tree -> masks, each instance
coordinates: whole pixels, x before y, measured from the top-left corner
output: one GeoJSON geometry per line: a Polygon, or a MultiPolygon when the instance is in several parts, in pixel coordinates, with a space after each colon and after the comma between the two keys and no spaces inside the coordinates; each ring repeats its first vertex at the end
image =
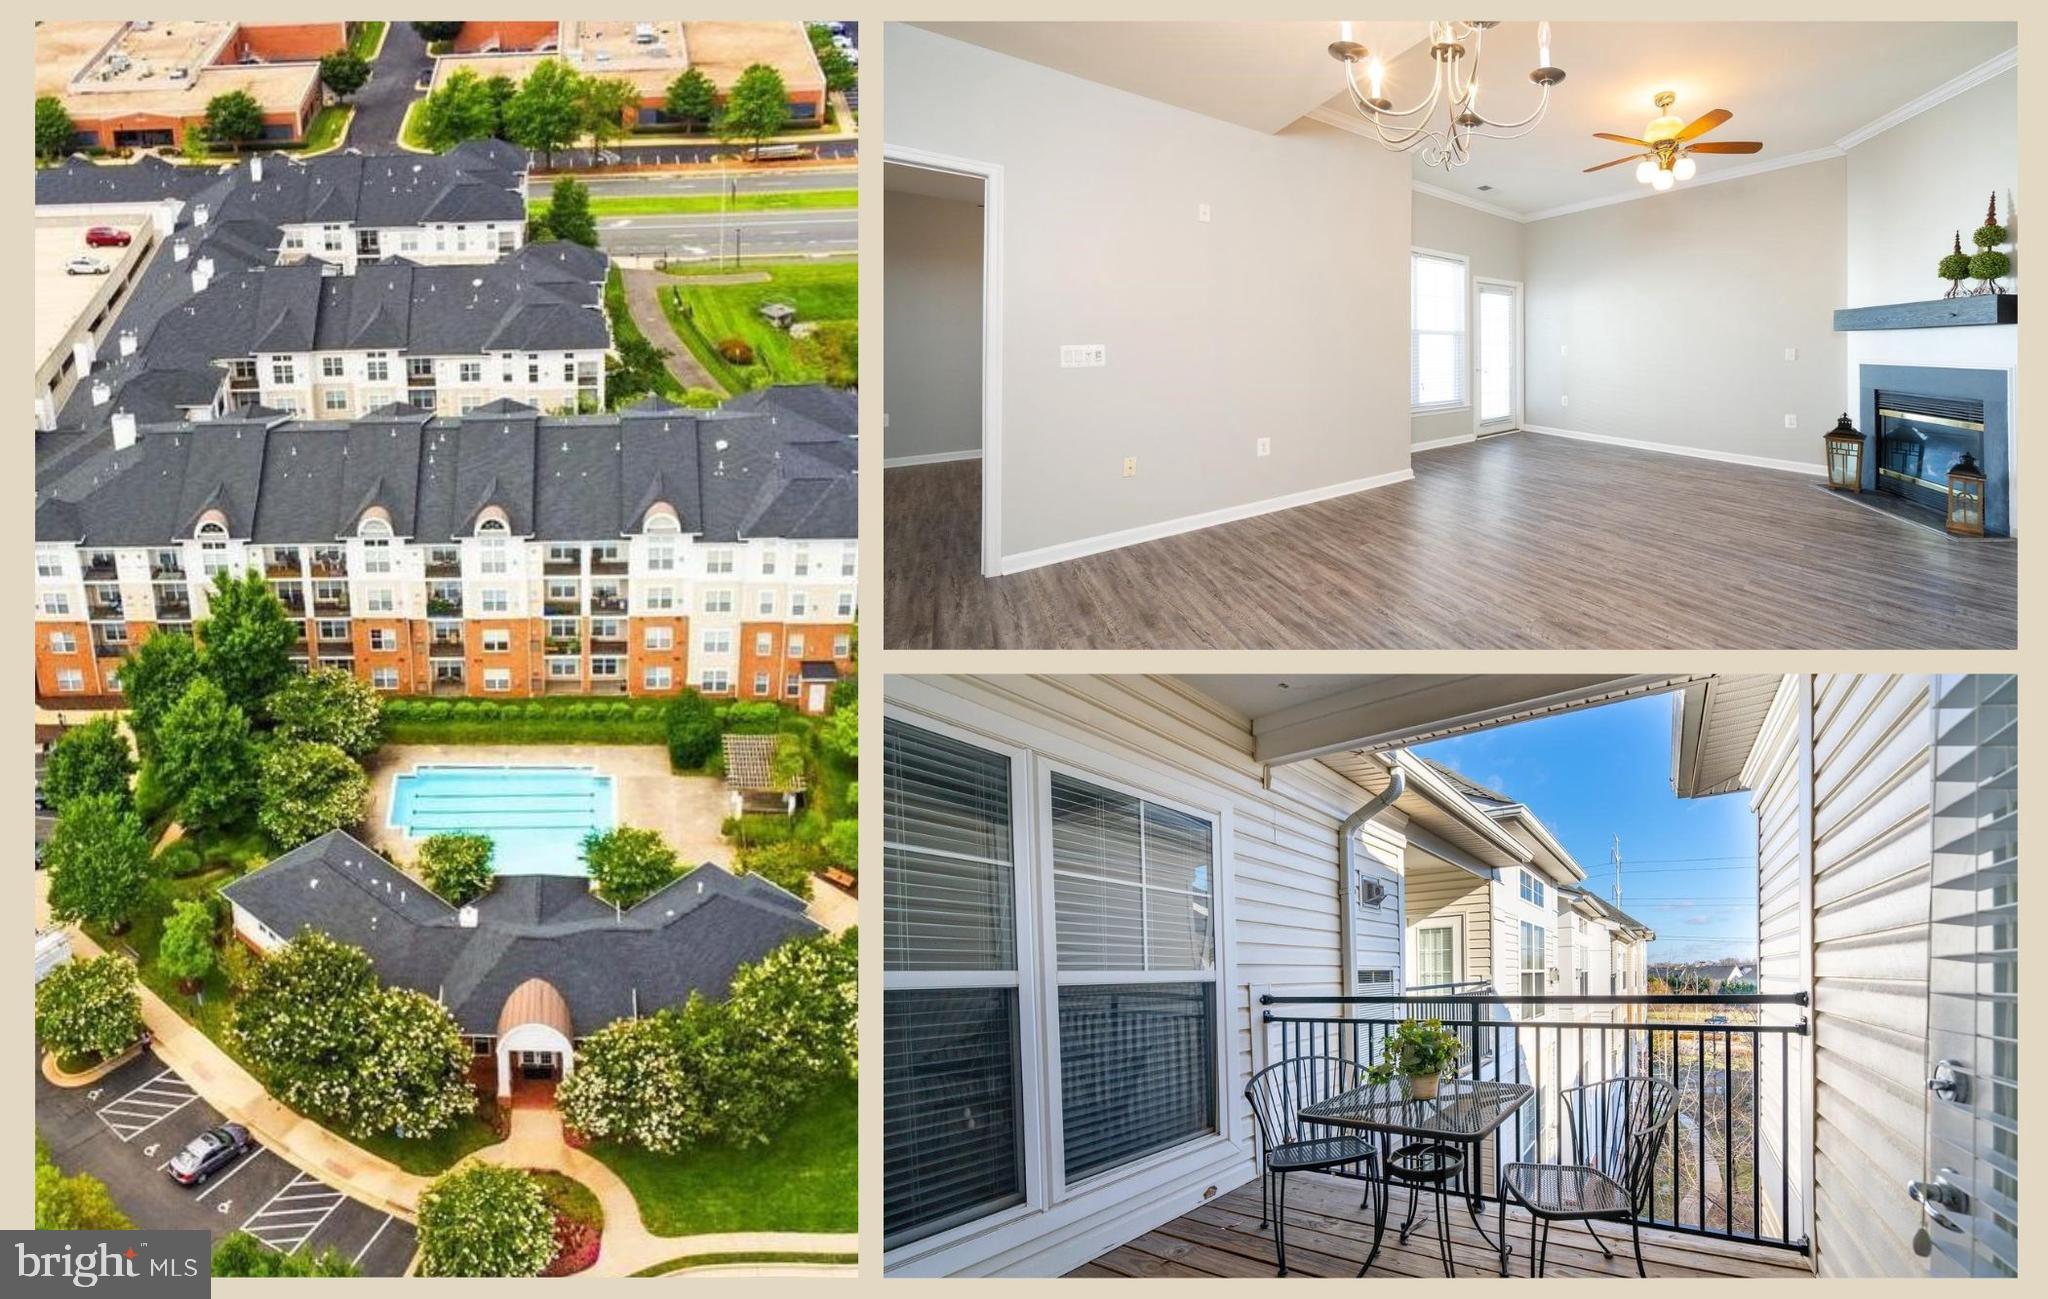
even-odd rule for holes
{"type": "Polygon", "coordinates": [[[503,128],[510,141],[542,154],[545,166],[551,166],[553,152],[572,145],[584,131],[585,123],[579,84],[582,78],[572,67],[558,59],[547,59],[534,67],[505,106],[503,128]]]}
{"type": "Polygon", "coordinates": [[[729,142],[747,141],[750,148],[758,148],[761,141],[780,132],[788,122],[788,94],[783,78],[772,66],[757,63],[744,70],[729,92],[719,123],[720,138],[729,142]]]}
{"type": "Polygon", "coordinates": [[[831,43],[829,37],[821,43],[814,40],[814,49],[828,92],[840,92],[850,89],[857,83],[858,71],[857,67],[844,51],[831,43]]]}
{"type": "Polygon", "coordinates": [[[821,844],[790,839],[742,849],[738,854],[737,866],[740,871],[759,875],[785,890],[807,901],[814,897],[813,874],[831,863],[821,844]]]}
{"type": "Polygon", "coordinates": [[[257,819],[260,826],[280,848],[289,848],[361,821],[369,790],[367,775],[349,756],[336,746],[306,741],[277,740],[266,747],[260,760],[260,783],[257,819]]]}
{"type": "Polygon", "coordinates": [[[840,696],[835,688],[832,709],[820,725],[817,733],[820,746],[829,754],[851,766],[857,763],[859,726],[857,706],[853,699],[840,696]]]}
{"type": "Polygon", "coordinates": [[[433,42],[454,40],[460,33],[465,23],[458,21],[428,21],[426,22],[411,22],[410,26],[424,41],[433,42]]]}
{"type": "Polygon", "coordinates": [[[155,876],[148,837],[128,802],[111,794],[87,794],[73,799],[60,815],[45,849],[49,910],[58,921],[80,921],[120,933],[148,901],[155,876]]]}
{"type": "Polygon", "coordinates": [[[807,763],[807,753],[803,742],[796,734],[784,733],[777,736],[775,750],[770,761],[770,780],[777,791],[787,793],[797,790],[804,782],[807,763]]]}
{"type": "Polygon", "coordinates": [[[858,931],[852,928],[839,935],[799,938],[782,944],[758,961],[739,967],[733,977],[727,1000],[746,1049],[758,1055],[757,1085],[777,1088],[791,1105],[828,1083],[857,1076],[858,931]]]}
{"type": "Polygon", "coordinates": [[[134,964],[122,957],[109,954],[62,964],[43,977],[35,989],[35,1035],[45,1048],[62,1057],[111,1058],[138,1040],[143,1024],[134,964]]]}
{"type": "Polygon", "coordinates": [[[671,352],[656,346],[638,333],[620,333],[615,330],[615,355],[607,358],[608,372],[605,392],[615,410],[648,393],[660,391],[667,376],[665,362],[671,352]]]}
{"type": "Polygon", "coordinates": [[[256,794],[255,747],[247,718],[213,679],[204,676],[193,682],[160,724],[153,769],[180,821],[190,828],[225,829],[247,814],[256,794]]]}
{"type": "Polygon", "coordinates": [[[858,822],[854,819],[848,818],[832,822],[822,840],[823,850],[832,863],[852,873],[858,873],[858,822]]]}
{"type": "Polygon", "coordinates": [[[686,688],[674,697],[667,706],[665,718],[667,741],[672,763],[678,770],[700,770],[719,749],[721,730],[716,708],[697,691],[686,688]]]}
{"type": "Polygon", "coordinates": [[[108,794],[126,806],[133,801],[129,781],[136,767],[128,740],[120,733],[116,721],[109,716],[66,731],[51,748],[42,776],[41,789],[49,804],[60,812],[73,798],[93,794],[108,794]]]}
{"type": "Polygon", "coordinates": [[[487,835],[457,832],[431,835],[420,846],[417,862],[422,875],[431,889],[448,902],[460,907],[489,890],[495,873],[493,865],[494,841],[487,835]]]}
{"type": "Polygon", "coordinates": [[[351,50],[345,48],[323,55],[319,62],[320,81],[340,100],[344,100],[362,88],[370,76],[371,66],[368,60],[351,50]]]}
{"type": "Polygon", "coordinates": [[[591,209],[587,186],[565,175],[556,179],[552,184],[546,218],[547,229],[555,238],[594,247],[597,243],[597,228],[591,209]]]}
{"type": "Polygon", "coordinates": [[[666,91],[664,111],[668,116],[682,121],[692,129],[701,129],[713,119],[717,105],[716,85],[700,69],[690,68],[671,82],[666,91]]]}
{"type": "Polygon", "coordinates": [[[370,959],[360,950],[309,927],[258,964],[233,1012],[233,1035],[244,1056],[280,1100],[294,1108],[347,1121],[353,1119],[374,1004],[380,992],[370,959]]]}
{"type": "Polygon", "coordinates": [[[209,597],[209,616],[197,624],[203,671],[221,686],[231,701],[251,712],[291,677],[293,671],[289,657],[290,646],[302,635],[303,626],[290,616],[259,569],[252,569],[237,578],[225,570],[216,574],[209,597]]]}
{"type": "Polygon", "coordinates": [[[184,993],[191,994],[214,968],[216,963],[215,941],[217,925],[211,906],[199,899],[181,899],[174,902],[172,911],[165,919],[159,943],[158,964],[163,973],[175,979],[184,993]]]}
{"type": "Polygon", "coordinates": [[[59,98],[52,96],[41,96],[34,101],[34,140],[37,159],[52,161],[71,148],[76,132],[74,121],[59,98]]]}
{"type": "Polygon", "coordinates": [[[416,1211],[420,1252],[419,1274],[424,1276],[523,1277],[539,1275],[555,1254],[554,1217],[538,1180],[525,1170],[472,1161],[440,1176],[421,1193],[416,1211]]]}
{"type": "Polygon", "coordinates": [[[352,758],[363,758],[381,743],[382,701],[377,692],[344,668],[322,666],[290,677],[265,703],[265,710],[273,723],[278,738],[334,745],[352,758]]]}
{"type": "Polygon", "coordinates": [[[490,85],[468,69],[461,69],[449,75],[443,84],[428,94],[417,111],[416,132],[424,146],[442,153],[467,139],[491,138],[500,131],[499,108],[490,85]]]}
{"type": "Polygon", "coordinates": [[[630,131],[629,115],[637,117],[641,93],[634,83],[623,78],[583,77],[578,88],[584,129],[590,136],[594,150],[603,150],[609,142],[623,138],[630,131]]]}
{"type": "Polygon", "coordinates": [[[352,1277],[360,1275],[360,1270],[332,1245],[318,1251],[306,1248],[283,1252],[265,1244],[249,1233],[238,1230],[228,1234],[213,1248],[211,1276],[218,1277],[288,1278],[311,1277],[352,1277]]]}
{"type": "Polygon", "coordinates": [[[583,856],[590,873],[607,901],[629,908],[679,876],[676,854],[654,830],[622,826],[607,832],[592,831],[583,839],[583,856]]]}
{"type": "Polygon", "coordinates": [[[448,1010],[433,998],[407,988],[384,988],[370,1005],[364,1054],[358,1073],[359,1091],[351,1118],[358,1133],[394,1133],[410,1139],[443,1131],[476,1108],[476,1097],[467,1079],[473,1052],[448,1010]]]}
{"type": "Polygon", "coordinates": [[[188,634],[159,631],[145,638],[121,663],[120,679],[128,706],[128,722],[144,759],[153,756],[155,735],[162,720],[183,697],[189,684],[201,675],[198,645],[188,634]]]}
{"type": "Polygon", "coordinates": [[[83,1172],[68,1177],[51,1159],[40,1137],[36,1144],[34,1227],[39,1230],[77,1230],[104,1231],[133,1229],[133,1223],[117,1206],[104,1182],[83,1172]]]}
{"type": "Polygon", "coordinates": [[[264,131],[263,111],[259,102],[246,90],[233,90],[215,96],[207,102],[203,123],[206,138],[212,142],[229,144],[239,156],[242,145],[262,137],[264,131]]]}
{"type": "Polygon", "coordinates": [[[707,1134],[697,1075],[693,1074],[681,1048],[676,1020],[684,1011],[666,1007],[655,1015],[616,1021],[585,1037],[578,1049],[576,1070],[557,1086],[556,1101],[566,1126],[586,1138],[626,1142],[660,1154],[680,1151],[707,1134]]]}

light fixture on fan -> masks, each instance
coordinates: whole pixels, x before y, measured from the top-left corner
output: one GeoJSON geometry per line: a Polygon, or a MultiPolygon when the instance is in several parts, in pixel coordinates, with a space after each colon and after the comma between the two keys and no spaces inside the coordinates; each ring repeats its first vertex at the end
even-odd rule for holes
{"type": "Polygon", "coordinates": [[[1727,109],[1715,109],[1688,123],[1669,112],[1676,99],[1676,93],[1666,90],[1653,97],[1660,115],[1648,123],[1641,138],[1603,132],[1595,134],[1595,138],[1644,147],[1647,151],[1583,169],[1589,173],[1637,160],[1635,179],[1661,192],[1673,188],[1676,183],[1690,180],[1698,173],[1693,154],[1754,154],[1762,149],[1760,141],[1693,142],[1697,137],[1720,126],[1733,116],[1727,109]]]}
{"type": "Polygon", "coordinates": [[[1468,161],[1474,137],[1515,138],[1536,127],[1547,111],[1551,87],[1562,81],[1566,73],[1551,64],[1549,23],[1538,24],[1538,65],[1527,77],[1541,88],[1539,103],[1529,115],[1517,121],[1493,121],[1479,114],[1477,105],[1484,34],[1500,24],[1490,21],[1432,21],[1429,53],[1434,69],[1429,95],[1410,109],[1396,109],[1385,94],[1385,65],[1362,44],[1353,40],[1351,22],[1342,22],[1340,39],[1329,46],[1329,53],[1344,65],[1345,84],[1355,108],[1369,122],[1384,145],[1400,153],[1420,148],[1425,165],[1450,170],[1468,161]],[[1441,125],[1430,126],[1440,103],[1445,111],[1441,125]],[[1359,85],[1359,64],[1365,64],[1366,86],[1359,85]]]}

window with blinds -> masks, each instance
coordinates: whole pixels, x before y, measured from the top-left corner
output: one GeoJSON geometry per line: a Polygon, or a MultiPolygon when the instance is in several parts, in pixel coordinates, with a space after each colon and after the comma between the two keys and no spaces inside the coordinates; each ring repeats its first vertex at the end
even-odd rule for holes
{"type": "Polygon", "coordinates": [[[1201,818],[1058,772],[1051,775],[1050,806],[1057,967],[1063,1170],[1068,1185],[1217,1129],[1213,825],[1201,818]]]}
{"type": "MultiPolygon", "coordinates": [[[[1545,959],[1546,935],[1543,927],[1524,921],[1520,923],[1521,993],[1526,996],[1542,996],[1545,992],[1545,959]]],[[[1520,1011],[1526,1018],[1542,1015],[1543,1006],[1523,1006],[1520,1011]]]]}
{"type": "Polygon", "coordinates": [[[1417,412],[1454,409],[1466,405],[1468,330],[1467,264],[1463,259],[1418,251],[1411,253],[1411,409],[1417,412]]]}
{"type": "Polygon", "coordinates": [[[1927,1221],[1929,1272],[1936,1276],[2017,1276],[2019,1120],[2017,923],[2018,687],[2013,675],[1940,676],[1935,681],[1933,843],[1929,874],[1928,1075],[1947,1087],[1928,1090],[1924,1178],[1944,1177],[1969,1195],[1968,1209],[1947,1214],[1954,1228],[1927,1221]]]}
{"type": "Polygon", "coordinates": [[[1022,1202],[1025,1186],[1020,1062],[1011,758],[891,718],[884,728],[884,1244],[892,1248],[1022,1202]]]}

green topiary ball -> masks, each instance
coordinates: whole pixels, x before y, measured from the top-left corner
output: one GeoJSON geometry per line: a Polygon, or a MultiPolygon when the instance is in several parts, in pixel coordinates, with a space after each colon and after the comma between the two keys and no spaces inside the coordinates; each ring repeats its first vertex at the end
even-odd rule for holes
{"type": "Polygon", "coordinates": [[[1973,242],[1980,249],[1991,250],[2008,241],[2008,232],[2005,226],[1987,223],[1973,231],[1973,242]]]}
{"type": "Polygon", "coordinates": [[[1978,253],[1969,259],[1969,274],[1980,280],[1989,281],[1998,279],[2010,273],[2011,267],[2011,260],[2005,253],[1994,250],[1987,250],[1978,253]]]}
{"type": "Polygon", "coordinates": [[[1951,281],[1963,279],[1971,274],[1971,256],[1958,252],[1954,252],[1943,257],[1940,262],[1938,273],[1940,278],[1951,281]]]}

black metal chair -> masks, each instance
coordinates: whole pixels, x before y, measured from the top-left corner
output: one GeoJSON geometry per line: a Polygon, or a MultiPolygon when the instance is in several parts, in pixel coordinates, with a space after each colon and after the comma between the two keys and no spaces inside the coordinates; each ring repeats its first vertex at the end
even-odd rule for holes
{"type": "Polygon", "coordinates": [[[1329,1056],[1307,1056],[1285,1060],[1267,1067],[1251,1077],[1244,1092],[1257,1121],[1262,1198],[1261,1228],[1273,1224],[1279,1275],[1287,1275],[1284,1229],[1286,1175],[1291,1172],[1325,1171],[1355,1165],[1360,1165],[1368,1181],[1361,1207],[1368,1205],[1378,1183],[1378,1151],[1370,1139],[1302,1121],[1301,1109],[1367,1085],[1366,1068],[1357,1062],[1329,1056]]]}
{"type": "Polygon", "coordinates": [[[1572,1133],[1573,1164],[1513,1163],[1503,1169],[1500,1229],[1505,1240],[1507,1202],[1511,1200],[1531,1214],[1531,1276],[1542,1275],[1551,1222],[1581,1221],[1606,1258],[1613,1255],[1591,1224],[1601,1219],[1629,1224],[1639,1276],[1647,1277],[1640,1245],[1640,1224],[1662,1142],[1678,1105],[1678,1093],[1670,1083],[1650,1076],[1629,1076],[1560,1090],[1572,1133]]]}

